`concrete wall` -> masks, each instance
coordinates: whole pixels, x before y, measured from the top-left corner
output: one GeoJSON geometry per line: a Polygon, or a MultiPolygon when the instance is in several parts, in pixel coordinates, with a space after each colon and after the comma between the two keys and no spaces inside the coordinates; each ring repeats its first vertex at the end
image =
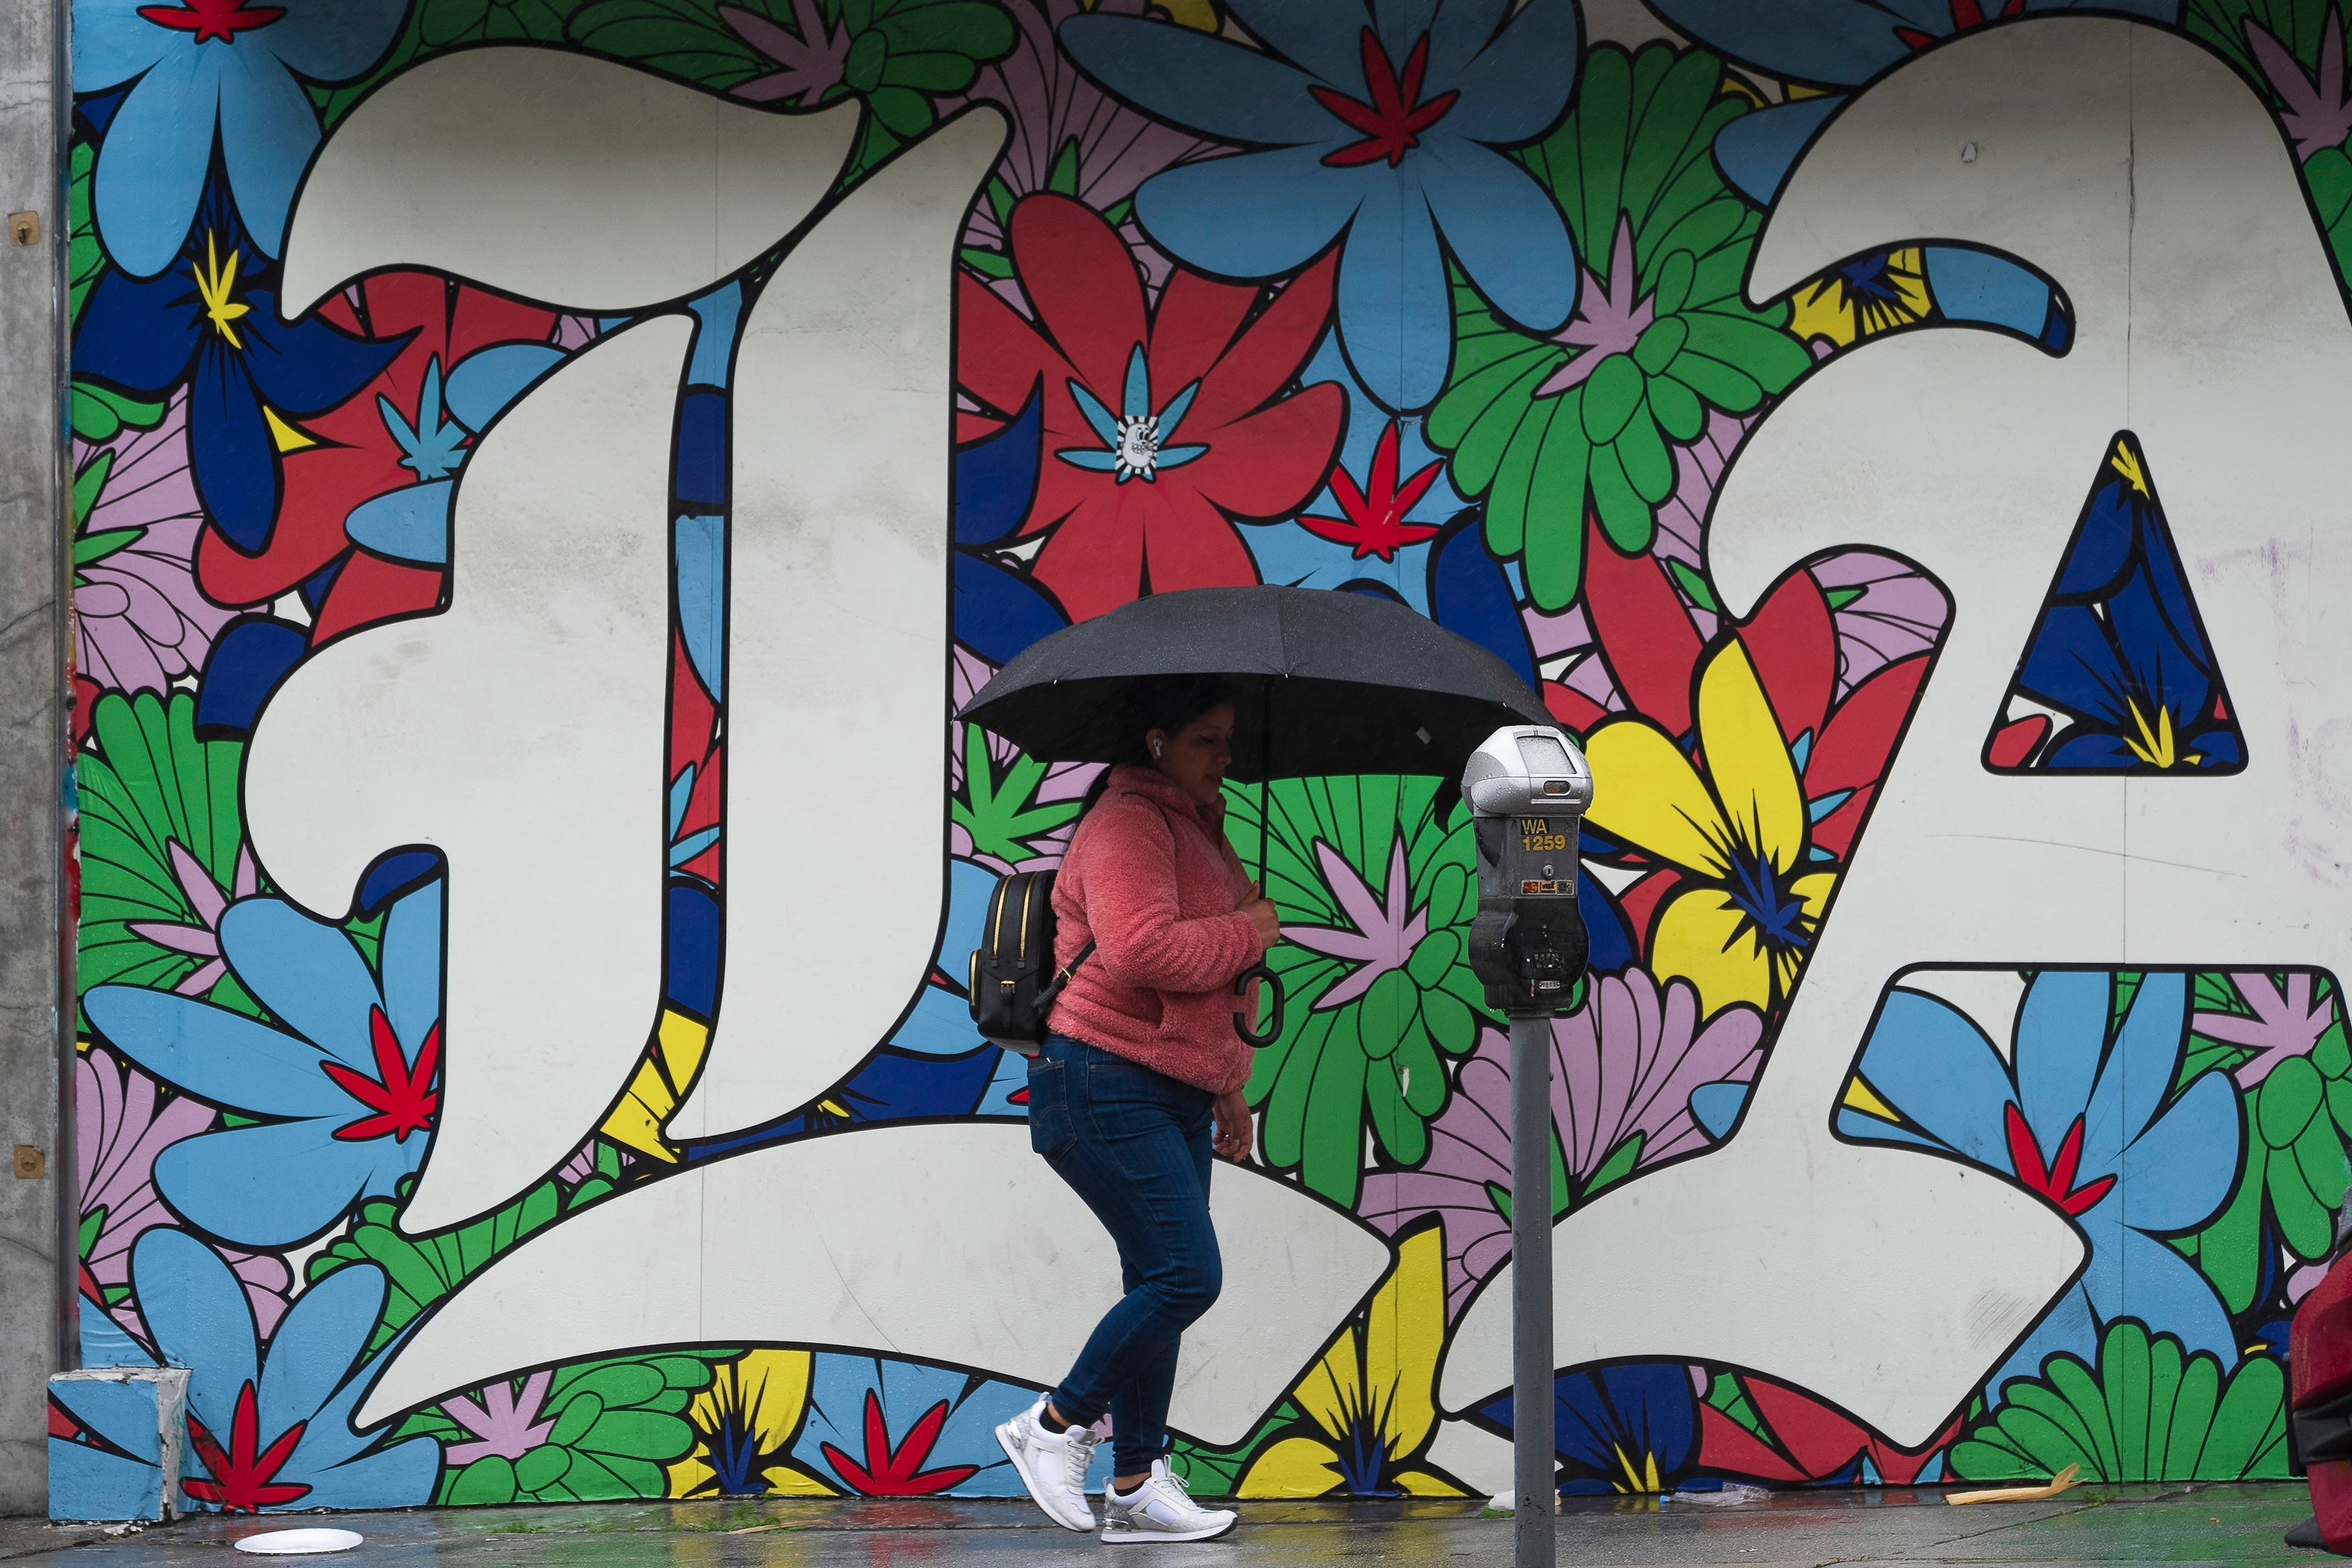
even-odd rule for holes
{"type": "MultiPolygon", "coordinates": [[[[1556,1031],[1561,1479],[1578,1490],[2089,1473],[2117,1479],[2285,1477],[2284,1321],[2322,1274],[2345,1197],[2352,1072],[2338,989],[2352,809],[2340,778],[2352,521],[2333,469],[2352,350],[2337,228],[2352,201],[2332,19],[2250,2],[1956,26],[1959,6],[1610,5],[1386,5],[1035,0],[562,0],[481,10],[438,0],[299,0],[234,14],[80,0],[73,171],[91,219],[74,255],[84,860],[79,1060],[84,1359],[189,1364],[194,1506],[245,1509],[783,1491],[1017,1493],[989,1428],[1061,1375],[1117,1278],[1107,1240],[1026,1146],[1024,1068],[972,1035],[961,989],[982,906],[1003,874],[1055,861],[1088,778],[951,722],[952,708],[1034,639],[1158,590],[1268,581],[1392,597],[1495,651],[1587,742],[1600,785],[1583,848],[1596,975],[1556,1031]]],[[[1256,1156],[1216,1173],[1226,1293],[1188,1341],[1172,1417],[1195,1490],[1256,1497],[1499,1489],[1509,1433],[1505,1049],[1464,960],[1469,838],[1447,780],[1342,777],[1234,791],[1227,828],[1283,908],[1289,1025],[1258,1059],[1256,1156]]],[[[53,1452],[78,1486],[134,1461],[68,1401],[53,1452]]]]}
{"type": "Polygon", "coordinates": [[[65,700],[58,433],[59,290],[65,216],[59,206],[58,7],[26,3],[0,15],[0,213],[36,212],[41,240],[28,247],[0,240],[0,1134],[15,1174],[0,1174],[0,1513],[38,1512],[45,1504],[47,1468],[45,1381],[73,1352],[60,1277],[71,1237],[62,1218],[73,1167],[69,1131],[60,1121],[59,965],[69,957],[61,899],[65,700]]]}

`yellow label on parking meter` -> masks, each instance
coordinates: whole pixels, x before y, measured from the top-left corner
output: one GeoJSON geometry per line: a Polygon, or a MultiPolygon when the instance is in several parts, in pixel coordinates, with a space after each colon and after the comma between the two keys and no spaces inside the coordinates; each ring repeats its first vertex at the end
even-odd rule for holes
{"type": "Polygon", "coordinates": [[[1518,820],[1523,853],[1554,853],[1567,851],[1571,840],[1564,834],[1553,832],[1551,822],[1548,818],[1523,817],[1518,820]]]}

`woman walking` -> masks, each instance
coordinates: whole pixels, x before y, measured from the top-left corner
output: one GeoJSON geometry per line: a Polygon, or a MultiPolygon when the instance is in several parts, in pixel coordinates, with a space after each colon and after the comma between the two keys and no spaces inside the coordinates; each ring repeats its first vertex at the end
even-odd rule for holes
{"type": "Polygon", "coordinates": [[[1278,941],[1276,910],[1246,877],[1223,830],[1223,781],[1231,759],[1235,711],[1224,683],[1211,678],[1172,678],[1135,688],[1124,711],[1127,757],[1098,779],[1055,880],[1056,964],[1071,976],[1048,1015],[1051,1032],[1028,1069],[1032,1143],[1110,1232],[1121,1260],[1125,1295],[1101,1320],[1061,1385],[996,1431],[1034,1499],[1059,1524],[1078,1531],[1096,1528],[1084,1481],[1098,1441],[1089,1429],[1106,1412],[1111,1415],[1114,1468],[1100,1533],[1104,1542],[1210,1540],[1232,1530],[1236,1514],[1195,1505],[1169,1468],[1167,1421],[1181,1332],[1217,1300],[1222,1267],[1208,1202],[1213,1153],[1241,1160],[1254,1148],[1252,1113],[1243,1094],[1252,1054],[1235,1031],[1234,983],[1278,941]]]}

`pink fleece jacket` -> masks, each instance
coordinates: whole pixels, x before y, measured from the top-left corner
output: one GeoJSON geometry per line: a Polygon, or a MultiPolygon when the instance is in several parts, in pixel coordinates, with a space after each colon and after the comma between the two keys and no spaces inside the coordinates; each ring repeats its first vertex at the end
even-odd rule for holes
{"type": "Polygon", "coordinates": [[[1172,782],[1150,768],[1122,765],[1114,770],[1108,792],[1081,822],[1062,863],[1053,896],[1057,922],[1056,967],[1066,967],[1091,940],[1098,944],[1055,1002],[1047,1021],[1053,1030],[1216,1094],[1238,1089],[1251,1075],[1253,1053],[1234,1028],[1235,978],[1261,959],[1265,951],[1255,926],[1239,907],[1249,896],[1250,881],[1222,830],[1222,808],[1202,808],[1172,782]]]}

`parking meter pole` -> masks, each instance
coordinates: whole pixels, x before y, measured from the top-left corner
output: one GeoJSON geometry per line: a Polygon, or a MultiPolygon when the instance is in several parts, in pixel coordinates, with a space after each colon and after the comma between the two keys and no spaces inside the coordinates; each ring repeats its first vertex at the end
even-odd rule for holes
{"type": "Polygon", "coordinates": [[[1555,1367],[1552,1248],[1551,1019],[1568,1012],[1586,967],[1588,942],[1577,899],[1580,822],[1592,799],[1593,784],[1585,759],[1559,729],[1523,724],[1496,731],[1472,754],[1461,785],[1471,810],[1478,860],[1479,900],[1468,943],[1471,966],[1483,984],[1488,1007],[1511,1020],[1512,1142],[1514,1499],[1517,1568],[1552,1568],[1557,1505],[1552,1378],[1555,1367]]]}
{"type": "Polygon", "coordinates": [[[1512,1107],[1515,1562],[1517,1568],[1552,1568],[1555,1562],[1556,1466],[1553,1425],[1553,1291],[1551,1204],[1535,1195],[1549,1196],[1551,1130],[1550,1100],[1551,1039],[1549,1023],[1545,1017],[1514,1017],[1510,1024],[1512,1107]]]}

